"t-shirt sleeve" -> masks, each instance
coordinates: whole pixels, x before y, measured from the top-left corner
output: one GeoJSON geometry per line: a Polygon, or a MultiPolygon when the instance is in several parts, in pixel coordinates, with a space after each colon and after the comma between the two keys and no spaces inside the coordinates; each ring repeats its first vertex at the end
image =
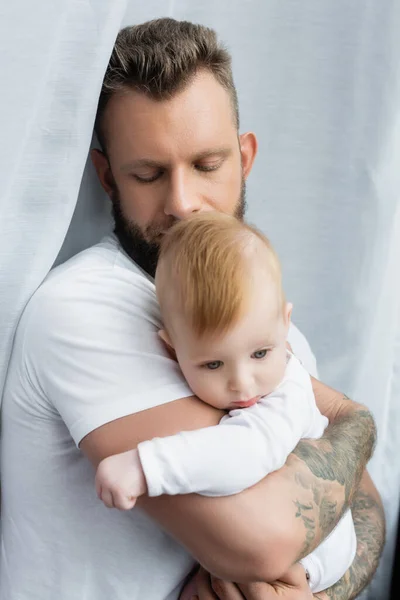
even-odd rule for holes
{"type": "Polygon", "coordinates": [[[25,363],[30,378],[35,384],[50,409],[58,411],[77,445],[87,434],[106,423],[149,408],[192,395],[176,362],[169,357],[157,335],[161,323],[153,284],[140,275],[126,275],[123,270],[111,269],[106,273],[102,271],[85,273],[74,279],[60,282],[51,279],[42,286],[32,299],[22,318],[25,363]]]}

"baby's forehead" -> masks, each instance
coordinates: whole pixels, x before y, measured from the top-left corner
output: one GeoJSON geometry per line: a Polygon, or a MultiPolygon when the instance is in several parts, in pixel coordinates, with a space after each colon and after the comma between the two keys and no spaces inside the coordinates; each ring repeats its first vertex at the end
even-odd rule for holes
{"type": "Polygon", "coordinates": [[[279,307],[282,303],[282,294],[279,264],[275,259],[275,255],[262,240],[252,234],[251,241],[239,246],[239,254],[231,245],[226,250],[226,254],[218,252],[197,256],[193,248],[186,253],[173,254],[171,246],[168,253],[162,255],[156,272],[156,289],[163,319],[167,326],[173,320],[179,319],[179,335],[183,328],[192,338],[192,330],[202,335],[223,333],[226,329],[237,325],[250,310],[258,314],[261,306],[262,318],[264,322],[278,315],[279,307]],[[180,321],[184,315],[186,323],[180,321]],[[267,306],[272,314],[268,314],[267,306]]]}
{"type": "MultiPolygon", "coordinates": [[[[260,258],[249,265],[245,275],[240,284],[241,289],[237,290],[240,297],[239,303],[243,308],[239,311],[242,317],[250,310],[254,311],[256,306],[262,306],[264,320],[271,319],[277,315],[282,296],[280,282],[267,263],[260,258]]],[[[187,328],[192,328],[191,321],[194,315],[189,312],[185,316],[185,298],[188,291],[188,283],[184,277],[179,277],[178,273],[164,273],[156,279],[157,294],[162,310],[163,316],[173,317],[178,316],[180,320],[184,319],[187,324],[187,328]]],[[[209,296],[208,306],[210,310],[218,303],[224,303],[224,291],[226,294],[226,281],[221,286],[221,292],[218,291],[218,286],[213,286],[213,293],[209,289],[208,282],[204,280],[204,297],[209,296]]]]}
{"type": "Polygon", "coordinates": [[[227,339],[240,330],[244,332],[247,338],[267,337],[272,336],[276,324],[281,321],[282,314],[281,305],[279,299],[272,286],[265,284],[253,285],[253,292],[249,295],[248,302],[244,303],[242,309],[233,320],[224,327],[219,327],[217,323],[210,329],[199,331],[194,324],[193,314],[185,311],[183,307],[179,305],[179,300],[175,301],[171,295],[163,307],[163,317],[176,338],[185,338],[190,339],[192,343],[202,345],[217,345],[227,339]]]}

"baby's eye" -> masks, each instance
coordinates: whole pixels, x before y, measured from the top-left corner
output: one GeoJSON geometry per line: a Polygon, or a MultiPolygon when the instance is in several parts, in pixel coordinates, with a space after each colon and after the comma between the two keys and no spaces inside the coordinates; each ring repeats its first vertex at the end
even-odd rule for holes
{"type": "Polygon", "coordinates": [[[223,363],[221,362],[223,361],[214,361],[207,363],[204,365],[207,369],[211,370],[215,370],[221,367],[223,363]]]}
{"type": "Polygon", "coordinates": [[[264,358],[267,354],[268,350],[267,349],[263,349],[257,351],[252,354],[252,358],[259,359],[260,359],[264,358]]]}

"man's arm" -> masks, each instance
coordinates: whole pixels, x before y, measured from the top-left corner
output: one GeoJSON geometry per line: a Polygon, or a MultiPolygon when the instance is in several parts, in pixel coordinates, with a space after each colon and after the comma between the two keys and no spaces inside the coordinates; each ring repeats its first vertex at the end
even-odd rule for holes
{"type": "MultiPolygon", "coordinates": [[[[340,394],[318,382],[317,397],[320,410],[336,422],[328,428],[326,437],[319,440],[303,441],[281,470],[274,472],[257,485],[235,496],[208,498],[195,495],[151,498],[143,498],[140,503],[146,512],[187,548],[207,570],[222,578],[244,582],[257,580],[272,581],[279,578],[296,560],[313,550],[332,529],[354,495],[364,467],[371,454],[374,440],[374,429],[372,417],[364,407],[350,402],[342,403],[340,394]],[[332,444],[336,440],[347,445],[338,456],[332,449],[332,444]],[[339,462],[346,452],[354,456],[353,464],[339,462]]],[[[221,417],[221,413],[192,397],[180,400],[116,420],[93,431],[82,440],[81,448],[96,467],[104,457],[136,447],[143,440],[216,424],[221,417]]]]}
{"type": "Polygon", "coordinates": [[[378,493],[369,475],[365,472],[360,486],[355,495],[352,505],[352,512],[357,538],[357,553],[353,563],[341,580],[324,592],[314,596],[319,600],[352,600],[356,598],[371,580],[378,566],[385,540],[385,521],[382,503],[378,493]]]}
{"type": "MultiPolygon", "coordinates": [[[[324,592],[320,592],[314,595],[315,600],[353,600],[371,580],[377,568],[385,539],[385,522],[382,504],[378,493],[369,475],[365,471],[359,489],[356,493],[352,506],[352,513],[358,541],[357,548],[357,553],[353,563],[341,580],[324,592]]],[[[199,573],[195,575],[190,583],[192,587],[185,591],[190,593],[182,594],[182,599],[192,598],[196,592],[200,600],[210,600],[216,597],[227,600],[235,600],[239,595],[247,600],[261,600],[271,598],[271,591],[268,584],[260,583],[252,583],[245,585],[239,585],[210,577],[204,570],[200,569],[199,573]]],[[[293,586],[288,586],[286,590],[280,582],[280,599],[293,598],[293,586]]]]}
{"type": "Polygon", "coordinates": [[[296,561],[308,554],[328,535],[344,512],[350,505],[359,486],[366,464],[372,454],[376,438],[376,428],[372,415],[364,406],[350,401],[348,397],[312,378],[313,387],[318,407],[323,414],[328,417],[330,424],[321,440],[301,440],[293,452],[288,458],[287,465],[293,468],[289,472],[290,477],[294,475],[299,488],[303,487],[310,492],[309,501],[306,505],[299,500],[294,500],[297,510],[296,517],[303,522],[306,533],[305,543],[296,561]],[[300,469],[306,465],[308,469],[300,469]],[[318,519],[314,518],[318,512],[318,519]]]}

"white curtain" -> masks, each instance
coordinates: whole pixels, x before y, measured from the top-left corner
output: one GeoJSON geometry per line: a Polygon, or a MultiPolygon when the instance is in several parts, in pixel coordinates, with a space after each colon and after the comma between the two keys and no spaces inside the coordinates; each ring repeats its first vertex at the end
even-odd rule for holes
{"type": "Polygon", "coordinates": [[[366,597],[387,599],[399,502],[400,464],[396,457],[400,447],[400,289],[400,0],[205,0],[201,2],[149,0],[145,3],[131,0],[44,0],[33,4],[28,0],[18,0],[0,8],[1,124],[0,167],[2,171],[2,193],[0,203],[0,386],[4,379],[13,333],[22,307],[52,265],[96,241],[110,226],[109,209],[88,163],[84,172],[100,85],[118,28],[163,15],[200,22],[215,27],[232,52],[241,108],[242,130],[254,129],[260,141],[259,155],[248,185],[248,219],[261,227],[271,238],[282,259],[288,296],[294,303],[294,321],[306,333],[319,360],[321,378],[372,408],[378,424],[379,441],[370,470],[383,497],[388,521],[388,542],[379,572],[366,597]]]}
{"type": "Polygon", "coordinates": [[[62,244],[74,210],[91,137],[98,95],[105,68],[126,7],[126,0],[88,2],[79,0],[44,0],[34,3],[27,0],[14,0],[8,3],[2,2],[0,9],[0,103],[1,138],[0,151],[1,178],[0,217],[0,390],[3,384],[15,326],[25,302],[48,272],[62,244]]]}

